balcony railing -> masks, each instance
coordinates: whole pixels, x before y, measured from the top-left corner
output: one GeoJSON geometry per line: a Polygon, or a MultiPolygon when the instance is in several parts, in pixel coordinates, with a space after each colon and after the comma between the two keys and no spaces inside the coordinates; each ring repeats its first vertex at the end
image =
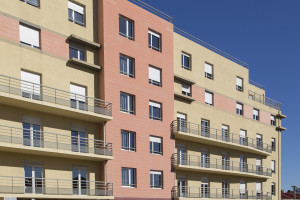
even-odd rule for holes
{"type": "Polygon", "coordinates": [[[258,141],[255,139],[244,136],[226,131],[204,126],[186,121],[177,119],[179,120],[172,121],[171,128],[173,132],[182,132],[191,134],[191,136],[194,135],[199,136],[205,138],[209,138],[217,140],[217,141],[229,143],[236,144],[253,148],[262,151],[269,153],[272,153],[272,149],[271,145],[258,141]]]}
{"type": "Polygon", "coordinates": [[[281,111],[281,103],[279,102],[264,96],[265,95],[261,95],[254,92],[250,90],[249,89],[248,94],[249,99],[250,99],[254,101],[258,102],[265,105],[278,110],[281,111]]]}
{"type": "Polygon", "coordinates": [[[270,168],[266,168],[261,166],[251,165],[252,164],[243,163],[232,161],[221,159],[212,158],[186,154],[179,154],[175,153],[172,157],[172,163],[174,166],[177,165],[181,165],[195,167],[214,169],[225,171],[239,172],[252,174],[271,177],[272,175],[272,171],[270,168]]]}
{"type": "Polygon", "coordinates": [[[95,113],[100,114],[111,116],[112,114],[112,103],[108,102],[95,98],[84,96],[66,91],[26,81],[7,76],[3,75],[0,75],[0,92],[3,92],[20,96],[26,98],[32,99],[38,101],[42,101],[56,104],[76,109],[95,113]]]}
{"type": "Polygon", "coordinates": [[[251,80],[249,80],[249,84],[253,85],[254,86],[263,90],[265,90],[264,86],[251,80]]]}
{"type": "Polygon", "coordinates": [[[58,179],[54,179],[27,177],[18,177],[0,176],[0,194],[29,194],[36,195],[34,194],[43,195],[41,194],[48,195],[74,195],[97,196],[113,196],[113,184],[108,182],[96,181],[78,180],[78,178],[73,180],[58,179]]]}
{"type": "Polygon", "coordinates": [[[38,148],[46,148],[60,150],[65,150],[71,152],[89,153],[99,155],[103,155],[112,156],[112,143],[104,141],[94,139],[90,139],[82,137],[72,137],[70,130],[70,135],[66,135],[34,130],[18,128],[14,127],[0,125],[0,142],[12,144],[18,144],[24,146],[30,146],[38,148]]]}
{"type": "Polygon", "coordinates": [[[226,189],[222,188],[196,187],[189,187],[185,186],[180,187],[176,186],[172,188],[172,194],[173,198],[203,198],[224,199],[252,199],[267,200],[271,200],[272,196],[270,192],[256,191],[252,190],[240,189],[226,189]]]}

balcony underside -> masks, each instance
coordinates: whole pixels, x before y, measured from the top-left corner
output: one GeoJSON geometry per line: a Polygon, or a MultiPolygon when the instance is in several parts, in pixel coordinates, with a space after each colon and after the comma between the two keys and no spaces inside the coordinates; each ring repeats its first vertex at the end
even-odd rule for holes
{"type": "Polygon", "coordinates": [[[0,93],[0,100],[1,104],[7,105],[20,108],[27,109],[40,112],[67,117],[87,121],[99,123],[100,122],[112,120],[112,117],[106,115],[80,110],[65,106],[44,101],[40,101],[27,98],[7,93],[1,92],[0,93]]]}
{"type": "Polygon", "coordinates": [[[81,199],[79,200],[84,199],[98,200],[107,199],[114,199],[114,196],[96,196],[72,195],[53,195],[35,194],[0,194],[0,200],[4,200],[4,197],[16,197],[17,199],[21,198],[32,199],[81,199]]]}
{"type": "Polygon", "coordinates": [[[196,142],[214,146],[218,146],[217,147],[230,149],[240,151],[257,154],[265,156],[269,156],[272,155],[272,154],[265,151],[260,151],[262,150],[257,149],[242,145],[236,144],[214,139],[193,134],[181,132],[180,131],[178,132],[174,132],[175,138],[178,139],[179,139],[192,142],[196,142]]]}

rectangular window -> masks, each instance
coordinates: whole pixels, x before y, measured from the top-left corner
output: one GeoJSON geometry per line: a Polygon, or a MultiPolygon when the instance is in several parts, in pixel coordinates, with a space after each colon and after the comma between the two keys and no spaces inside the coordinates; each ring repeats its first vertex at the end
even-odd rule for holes
{"type": "Polygon", "coordinates": [[[202,119],[201,122],[201,136],[208,137],[210,137],[210,124],[208,120],[202,119]]]}
{"type": "Polygon", "coordinates": [[[190,85],[184,84],[182,82],[182,94],[187,96],[191,96],[191,89],[190,85]]]}
{"type": "Polygon", "coordinates": [[[121,174],[122,178],[122,187],[136,187],[136,169],[132,168],[122,168],[121,170],[122,176],[121,174]]]}
{"type": "Polygon", "coordinates": [[[230,168],[230,160],[227,154],[223,154],[225,155],[222,155],[222,169],[225,170],[229,170],[230,168]]]}
{"type": "Polygon", "coordinates": [[[74,166],[72,170],[73,188],[73,195],[87,195],[88,193],[87,186],[88,188],[88,172],[87,167],[76,167],[74,166]]]}
{"type": "Polygon", "coordinates": [[[276,120],[274,115],[271,115],[270,120],[272,126],[276,126],[276,120]]]}
{"type": "Polygon", "coordinates": [[[177,113],[177,130],[183,132],[187,132],[187,121],[186,123],[187,115],[185,115],[187,114],[177,113]]]}
{"type": "Polygon", "coordinates": [[[189,70],[191,70],[191,56],[187,54],[183,53],[181,55],[182,68],[189,70]]]}
{"type": "Polygon", "coordinates": [[[68,1],[68,17],[69,21],[73,22],[79,25],[83,26],[85,25],[84,20],[84,7],[74,3],[70,1],[68,1]]]}
{"type": "Polygon", "coordinates": [[[248,141],[246,135],[246,131],[244,130],[240,130],[240,144],[246,146],[248,145],[248,141]]]}
{"type": "Polygon", "coordinates": [[[32,73],[25,71],[21,71],[21,83],[22,97],[29,98],[37,100],[41,100],[41,84],[40,86],[41,80],[41,76],[37,74],[32,73]]]}
{"type": "Polygon", "coordinates": [[[248,172],[248,167],[247,160],[246,156],[242,155],[240,157],[240,171],[243,172],[248,172]]]}
{"type": "Polygon", "coordinates": [[[257,149],[258,149],[262,150],[263,148],[262,135],[260,134],[256,134],[256,139],[257,149]]]}
{"type": "Polygon", "coordinates": [[[161,82],[161,70],[157,68],[150,66],[149,67],[149,83],[157,86],[161,86],[162,85],[161,82]]]}
{"type": "Polygon", "coordinates": [[[120,111],[123,112],[131,114],[134,114],[135,112],[135,97],[132,95],[124,93],[121,92],[120,95],[120,111]]]}
{"type": "Polygon", "coordinates": [[[256,185],[257,198],[258,197],[260,197],[262,192],[262,183],[261,182],[257,182],[256,185]]]}
{"type": "Polygon", "coordinates": [[[149,101],[149,118],[151,119],[158,120],[162,120],[162,114],[161,107],[162,107],[161,103],[157,103],[152,101],[149,101]]]}
{"type": "Polygon", "coordinates": [[[236,103],[236,113],[239,115],[243,115],[243,104],[239,103],[236,103]]]}
{"type": "Polygon", "coordinates": [[[211,64],[205,63],[205,77],[209,79],[213,79],[213,66],[211,64]]]}
{"type": "Polygon", "coordinates": [[[161,50],[161,35],[152,31],[149,30],[148,33],[148,44],[149,48],[153,49],[160,52],[161,50]]]}
{"type": "Polygon", "coordinates": [[[259,110],[255,109],[253,109],[253,119],[259,121],[259,110]]]}
{"type": "Polygon", "coordinates": [[[275,173],[275,160],[272,160],[271,163],[271,167],[272,173],[275,173]]]}
{"type": "Polygon", "coordinates": [[[276,195],[276,191],[275,184],[273,181],[271,184],[271,193],[274,197],[276,195]]]}
{"type": "Polygon", "coordinates": [[[160,171],[150,171],[150,187],[153,188],[162,188],[162,172],[160,171]]]}
{"type": "Polygon", "coordinates": [[[122,150],[131,151],[135,151],[135,145],[136,147],[135,143],[136,139],[135,140],[136,134],[133,132],[122,130],[121,130],[121,148],[122,150]]]}
{"type": "Polygon", "coordinates": [[[82,110],[86,110],[87,109],[86,102],[86,88],[84,87],[72,84],[70,84],[70,97],[71,107],[74,108],[82,110]]]}
{"type": "Polygon", "coordinates": [[[153,154],[162,154],[162,138],[158,137],[150,136],[150,153],[153,154]]]}
{"type": "Polygon", "coordinates": [[[238,77],[236,77],[236,90],[241,91],[243,91],[243,79],[238,77]]]}
{"type": "Polygon", "coordinates": [[[272,137],[271,142],[272,151],[275,151],[276,147],[275,138],[273,138],[272,137]]]}
{"type": "Polygon", "coordinates": [[[123,55],[120,55],[120,73],[123,75],[133,78],[134,76],[134,59],[123,55]]]}
{"type": "Polygon", "coordinates": [[[224,199],[228,199],[230,196],[229,184],[227,180],[223,180],[222,183],[222,198],[224,199]]]}
{"type": "Polygon", "coordinates": [[[207,177],[201,177],[201,197],[205,198],[209,198],[210,196],[210,191],[208,179],[207,177]]]}
{"type": "Polygon", "coordinates": [[[41,165],[33,164],[30,162],[29,161],[27,165],[26,163],[24,167],[25,183],[25,193],[38,194],[43,194],[44,190],[44,184],[43,169],[41,165]]]}
{"type": "Polygon", "coordinates": [[[41,123],[40,119],[33,118],[29,117],[23,117],[22,125],[23,129],[23,145],[26,146],[39,147],[43,147],[43,134],[41,128],[41,123]]]}
{"type": "Polygon", "coordinates": [[[87,132],[83,129],[76,129],[74,127],[72,131],[71,129],[71,135],[72,151],[86,153],[88,152],[88,141],[86,133],[87,132]]]}
{"type": "Polygon", "coordinates": [[[85,52],[84,48],[77,45],[71,44],[69,44],[69,58],[74,58],[84,61],[85,59],[85,52]]]}
{"type": "Polygon", "coordinates": [[[119,33],[120,35],[125,37],[131,40],[133,40],[133,21],[121,16],[119,16],[119,33]]]}
{"type": "Polygon", "coordinates": [[[229,128],[230,127],[226,125],[222,125],[222,140],[228,142],[230,141],[229,128]]]}
{"type": "Polygon", "coordinates": [[[246,181],[244,180],[240,180],[240,199],[246,199],[247,195],[246,197],[246,181]]]}
{"type": "Polygon", "coordinates": [[[209,105],[213,105],[213,93],[206,91],[205,92],[205,103],[209,105]]]}
{"type": "Polygon", "coordinates": [[[257,158],[256,161],[256,174],[262,175],[263,171],[262,164],[262,159],[261,158],[257,158]]]}
{"type": "Polygon", "coordinates": [[[40,30],[38,30],[34,28],[30,27],[26,25],[19,24],[20,44],[21,43],[35,48],[40,49],[40,30]]]}
{"type": "Polygon", "coordinates": [[[38,7],[39,7],[39,0],[19,0],[33,6],[38,7]]]}

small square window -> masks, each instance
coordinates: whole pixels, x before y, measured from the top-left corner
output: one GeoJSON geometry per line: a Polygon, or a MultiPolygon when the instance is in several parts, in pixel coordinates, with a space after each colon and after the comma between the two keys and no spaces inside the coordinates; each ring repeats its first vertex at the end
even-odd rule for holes
{"type": "Polygon", "coordinates": [[[162,172],[160,171],[150,171],[150,187],[153,188],[162,188],[162,172]]]}
{"type": "Polygon", "coordinates": [[[119,33],[120,35],[125,37],[131,40],[133,40],[133,21],[121,16],[119,16],[119,33]]]}
{"type": "Polygon", "coordinates": [[[161,83],[161,70],[157,68],[150,66],[149,67],[149,83],[153,85],[159,86],[163,85],[161,83]]]}
{"type": "Polygon", "coordinates": [[[122,187],[136,187],[136,169],[134,168],[122,168],[121,173],[122,173],[121,177],[122,175],[122,187]]]}
{"type": "Polygon", "coordinates": [[[205,92],[205,103],[208,105],[213,105],[213,93],[206,91],[205,92]]]}
{"type": "Polygon", "coordinates": [[[120,72],[121,74],[131,78],[134,78],[134,72],[135,74],[134,65],[134,59],[123,55],[120,55],[120,72]]]}
{"type": "Polygon", "coordinates": [[[183,68],[187,70],[191,70],[191,56],[185,53],[181,53],[181,57],[182,67],[183,68]]]}
{"type": "Polygon", "coordinates": [[[40,49],[40,30],[34,28],[26,25],[20,24],[19,25],[20,43],[30,46],[35,48],[40,49]]]}
{"type": "Polygon", "coordinates": [[[148,44],[149,48],[150,48],[157,51],[161,52],[161,35],[152,31],[149,30],[148,33],[148,44]]]}
{"type": "Polygon", "coordinates": [[[161,122],[162,118],[162,107],[161,103],[153,102],[154,101],[149,101],[149,118],[155,120],[160,120],[161,122]]]}
{"type": "Polygon", "coordinates": [[[135,135],[137,135],[133,132],[129,131],[121,130],[121,148],[122,150],[131,151],[135,151],[135,140],[136,142],[135,135]]]}
{"type": "Polygon", "coordinates": [[[157,154],[161,155],[162,153],[162,138],[158,137],[150,136],[150,153],[153,154],[157,154]]]}
{"type": "Polygon", "coordinates": [[[236,77],[236,90],[237,90],[242,92],[243,90],[243,79],[238,77],[236,77]]]}
{"type": "Polygon", "coordinates": [[[243,104],[239,103],[236,103],[236,113],[239,115],[243,115],[243,104]]]}
{"type": "Polygon", "coordinates": [[[134,113],[135,115],[135,97],[132,95],[124,93],[121,92],[120,95],[120,108],[121,112],[123,112],[128,113],[133,115],[134,113]]]}
{"type": "Polygon", "coordinates": [[[68,2],[68,17],[69,21],[70,21],[79,25],[83,26],[85,25],[84,20],[84,7],[77,4],[73,2],[69,1],[68,2]]]}
{"type": "Polygon", "coordinates": [[[213,66],[211,64],[205,63],[205,77],[209,79],[213,79],[213,66]]]}
{"type": "Polygon", "coordinates": [[[84,61],[85,59],[85,52],[84,48],[77,45],[71,44],[69,44],[69,58],[74,58],[84,61]]]}
{"type": "Polygon", "coordinates": [[[191,86],[186,84],[182,84],[182,94],[186,96],[191,96],[191,86]]]}

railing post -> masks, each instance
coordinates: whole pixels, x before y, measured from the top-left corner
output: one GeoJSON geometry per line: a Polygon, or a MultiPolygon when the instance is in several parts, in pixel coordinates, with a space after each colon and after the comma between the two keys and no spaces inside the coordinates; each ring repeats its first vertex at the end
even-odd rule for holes
{"type": "Polygon", "coordinates": [[[59,147],[58,140],[58,135],[56,133],[56,137],[57,149],[59,149],[59,148],[58,145],[59,147]]]}
{"type": "Polygon", "coordinates": [[[59,183],[57,179],[57,194],[59,194],[59,183]]]}
{"type": "Polygon", "coordinates": [[[12,194],[14,194],[14,177],[12,177],[12,194]]]}

